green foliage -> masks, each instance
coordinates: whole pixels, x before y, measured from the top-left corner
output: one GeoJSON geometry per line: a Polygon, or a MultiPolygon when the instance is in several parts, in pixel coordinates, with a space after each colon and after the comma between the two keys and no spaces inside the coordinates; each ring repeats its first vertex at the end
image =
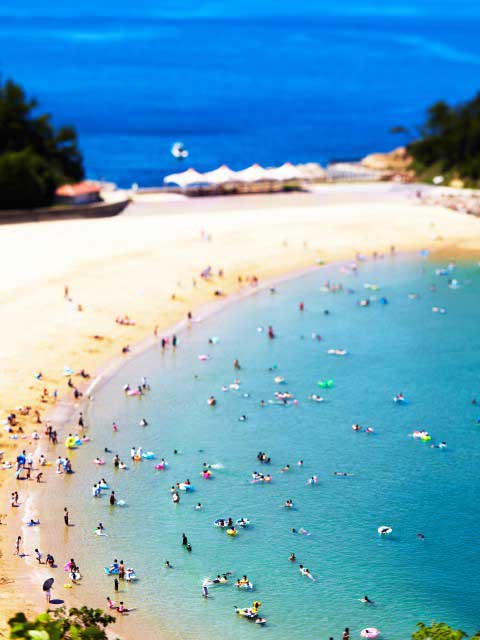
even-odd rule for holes
{"type": "Polygon", "coordinates": [[[67,613],[64,608],[56,610],[53,615],[46,613],[37,616],[33,621],[29,621],[23,613],[18,613],[8,621],[11,639],[18,639],[22,638],[36,640],[106,640],[107,636],[105,632],[106,627],[115,621],[115,617],[105,614],[102,610],[83,607],[81,609],[71,608],[67,613]]]}
{"type": "MultiPolygon", "coordinates": [[[[469,636],[463,631],[454,629],[442,622],[437,623],[433,621],[430,626],[426,626],[423,622],[417,624],[418,630],[412,634],[412,640],[461,640],[469,636]]],[[[471,640],[477,640],[480,634],[480,632],[472,636],[471,640]]]]}
{"type": "Polygon", "coordinates": [[[36,206],[47,205],[52,201],[55,192],[56,182],[50,166],[47,161],[30,149],[16,152],[8,152],[0,156],[0,208],[8,209],[19,208],[28,208],[36,206]]]}
{"type": "Polygon", "coordinates": [[[49,204],[53,201],[55,188],[61,184],[81,180],[84,176],[82,157],[77,145],[76,131],[70,127],[53,128],[50,114],[36,114],[37,101],[27,98],[23,89],[12,81],[6,81],[0,88],[0,208],[28,207],[49,204]],[[23,178],[27,181],[26,189],[27,193],[23,194],[23,178]],[[5,196],[4,191],[6,183],[10,185],[5,196]]]}
{"type": "Polygon", "coordinates": [[[409,145],[408,150],[414,160],[414,166],[419,174],[436,165],[441,172],[450,175],[456,175],[475,183],[480,180],[480,93],[470,101],[456,106],[451,106],[442,101],[436,103],[429,108],[427,121],[420,130],[420,138],[409,145]]]}

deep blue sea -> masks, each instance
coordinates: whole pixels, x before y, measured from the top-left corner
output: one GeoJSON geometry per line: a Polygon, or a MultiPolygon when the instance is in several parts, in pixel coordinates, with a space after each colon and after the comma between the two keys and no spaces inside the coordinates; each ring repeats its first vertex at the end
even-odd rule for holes
{"type": "Polygon", "coordinates": [[[224,162],[238,170],[256,161],[265,165],[356,158],[375,150],[386,150],[410,140],[423,120],[426,107],[437,99],[464,100],[479,90],[480,58],[480,8],[475,0],[384,0],[380,1],[346,0],[337,3],[324,0],[229,0],[114,1],[70,3],[4,0],[0,6],[0,74],[20,81],[60,123],[72,123],[77,127],[89,177],[110,179],[125,187],[136,181],[142,186],[159,185],[164,175],[178,169],[178,162],[169,155],[172,142],[182,140],[191,152],[186,165],[207,171],[224,162]],[[409,134],[391,134],[388,129],[399,124],[409,128],[409,134]]]}
{"type": "MultiPolygon", "coordinates": [[[[58,480],[76,526],[64,538],[66,560],[74,555],[85,577],[77,592],[103,604],[107,595],[113,596],[112,581],[102,570],[116,557],[138,570],[138,584],[124,585],[117,599],[139,609],[128,618],[126,636],[152,639],[173,628],[178,638],[219,637],[268,638],[272,640],[338,639],[345,625],[356,640],[364,627],[378,627],[384,640],[406,640],[418,621],[442,620],[473,634],[478,630],[479,575],[478,528],[480,441],[480,408],[470,403],[480,393],[478,311],[480,271],[476,264],[460,264],[447,276],[434,274],[439,265],[418,257],[397,257],[362,264],[358,276],[333,266],[279,285],[275,294],[264,291],[228,307],[181,334],[179,349],[162,351],[159,346],[130,361],[95,396],[86,414],[92,442],[71,453],[76,475],[58,480]],[[238,591],[233,584],[211,588],[209,600],[201,598],[202,579],[226,571],[248,576],[256,588],[251,594],[238,591]],[[216,517],[249,517],[252,525],[233,539],[212,525],[216,517]],[[268,625],[261,629],[235,615],[234,606],[247,606],[259,599],[268,625]],[[127,506],[110,508],[107,497],[91,498],[91,486],[103,476],[127,506]],[[168,471],[155,471],[155,461],[129,462],[131,446],[150,450],[170,463],[168,471]],[[151,391],[141,398],[124,396],[123,384],[137,385],[144,374],[150,379],[151,391]],[[195,492],[182,495],[179,506],[172,505],[170,486],[190,478],[195,492]],[[285,406],[268,403],[278,389],[290,391],[299,403],[285,406]],[[318,580],[309,581],[288,558],[292,551],[318,580]],[[115,471],[105,445],[128,463],[128,471],[115,471]],[[271,484],[251,484],[253,470],[272,473],[271,484]],[[203,461],[215,466],[213,480],[203,480],[200,475],[203,461]],[[343,292],[329,293],[322,288],[326,279],[344,286],[343,292]],[[418,428],[430,432],[432,440],[424,443],[410,436],[418,428]],[[272,459],[269,467],[258,464],[256,452],[265,451],[272,459]],[[376,531],[381,524],[393,527],[393,535],[383,538],[376,531]],[[109,537],[93,536],[93,528],[102,521],[109,537]],[[194,549],[190,554],[180,545],[185,531],[194,549]],[[96,468],[91,462],[96,455],[107,458],[105,467],[96,468]],[[402,391],[409,404],[394,404],[393,395],[402,391]],[[318,380],[333,379],[331,389],[319,390],[318,380]],[[321,393],[326,402],[317,403],[308,399],[311,393],[321,393]],[[327,354],[331,348],[348,350],[346,357],[327,354]],[[277,338],[269,340],[264,329],[271,323],[277,338]],[[366,594],[376,603],[367,607],[358,600],[366,594]],[[281,507],[287,498],[295,501],[293,511],[281,507]],[[363,309],[357,302],[371,296],[371,305],[363,309]],[[316,487],[306,484],[311,475],[319,476],[316,487]],[[207,406],[209,395],[217,397],[217,407],[207,406]],[[308,530],[309,536],[291,533],[291,528],[308,530]],[[239,357],[242,369],[236,372],[231,363],[239,357]],[[221,391],[239,378],[239,388],[221,391]],[[444,441],[449,445],[443,450],[430,446],[444,441]],[[457,279],[456,289],[448,286],[449,277],[457,279]],[[381,287],[377,292],[363,286],[372,283],[381,287]],[[305,312],[299,313],[298,301],[305,301],[305,312]],[[354,422],[362,426],[361,433],[351,430],[354,422]],[[120,431],[112,432],[112,421],[116,420],[120,431]],[[167,558],[175,568],[163,568],[167,558]],[[144,416],[149,426],[138,426],[144,416]],[[278,374],[286,383],[275,384],[278,374]],[[336,471],[353,475],[336,477],[336,471]]],[[[43,543],[55,548],[54,538],[43,543]]]]}

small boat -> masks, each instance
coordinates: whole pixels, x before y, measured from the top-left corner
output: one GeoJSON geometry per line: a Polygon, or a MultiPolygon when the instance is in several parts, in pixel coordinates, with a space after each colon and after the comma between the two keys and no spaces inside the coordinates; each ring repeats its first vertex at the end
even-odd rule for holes
{"type": "Polygon", "coordinates": [[[172,145],[171,150],[171,152],[172,156],[180,160],[183,159],[187,158],[189,154],[188,150],[185,149],[183,142],[176,142],[172,145]]]}

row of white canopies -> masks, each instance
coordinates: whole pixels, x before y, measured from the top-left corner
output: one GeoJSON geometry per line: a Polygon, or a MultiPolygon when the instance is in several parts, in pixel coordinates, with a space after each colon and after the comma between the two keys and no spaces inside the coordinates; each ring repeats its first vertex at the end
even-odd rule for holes
{"type": "Polygon", "coordinates": [[[325,178],[325,172],[317,163],[311,163],[296,166],[287,162],[280,166],[273,168],[265,168],[256,163],[247,168],[239,171],[232,170],[227,165],[223,165],[210,172],[201,173],[192,168],[187,169],[186,171],[169,175],[164,178],[164,184],[169,185],[174,185],[184,188],[199,185],[216,185],[240,183],[273,182],[283,182],[308,180],[325,178]]]}

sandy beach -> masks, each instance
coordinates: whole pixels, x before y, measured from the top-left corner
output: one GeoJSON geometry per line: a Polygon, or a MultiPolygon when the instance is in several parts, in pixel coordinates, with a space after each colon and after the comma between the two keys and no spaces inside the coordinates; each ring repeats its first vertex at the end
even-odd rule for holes
{"type": "MultiPolygon", "coordinates": [[[[47,416],[59,406],[66,416],[73,402],[77,404],[63,367],[73,369],[72,382],[83,392],[106,364],[133,357],[158,326],[158,335],[205,305],[254,288],[249,279],[254,276],[261,282],[326,262],[354,258],[356,253],[388,253],[393,245],[398,252],[427,248],[453,258],[464,253],[475,257],[480,249],[480,220],[474,217],[437,206],[420,204],[414,196],[415,188],[402,188],[387,184],[357,186],[325,186],[313,193],[283,194],[189,200],[140,197],[120,216],[115,218],[4,225],[0,231],[0,258],[5,276],[1,283],[2,334],[0,338],[2,361],[0,392],[1,420],[14,411],[26,437],[12,440],[3,428],[0,434],[0,446],[6,460],[14,460],[18,448],[36,449],[29,435],[36,429],[43,435],[47,416]],[[131,327],[116,323],[114,319],[127,316],[134,323],[131,327]],[[199,273],[211,265],[213,277],[207,281],[199,273]],[[31,407],[28,416],[18,415],[18,407],[31,407]],[[92,377],[84,379],[78,374],[83,368],[92,377]],[[122,356],[122,348],[129,345],[130,351],[122,356]]],[[[5,632],[5,622],[16,610],[38,611],[42,603],[33,592],[30,566],[12,555],[15,539],[28,513],[40,513],[43,522],[50,518],[44,506],[49,495],[49,476],[55,469],[45,468],[44,483],[18,482],[21,507],[10,510],[9,495],[13,472],[0,471],[3,523],[0,529],[0,631],[5,632]]],[[[64,564],[60,536],[52,541],[59,565],[64,564]]]]}

